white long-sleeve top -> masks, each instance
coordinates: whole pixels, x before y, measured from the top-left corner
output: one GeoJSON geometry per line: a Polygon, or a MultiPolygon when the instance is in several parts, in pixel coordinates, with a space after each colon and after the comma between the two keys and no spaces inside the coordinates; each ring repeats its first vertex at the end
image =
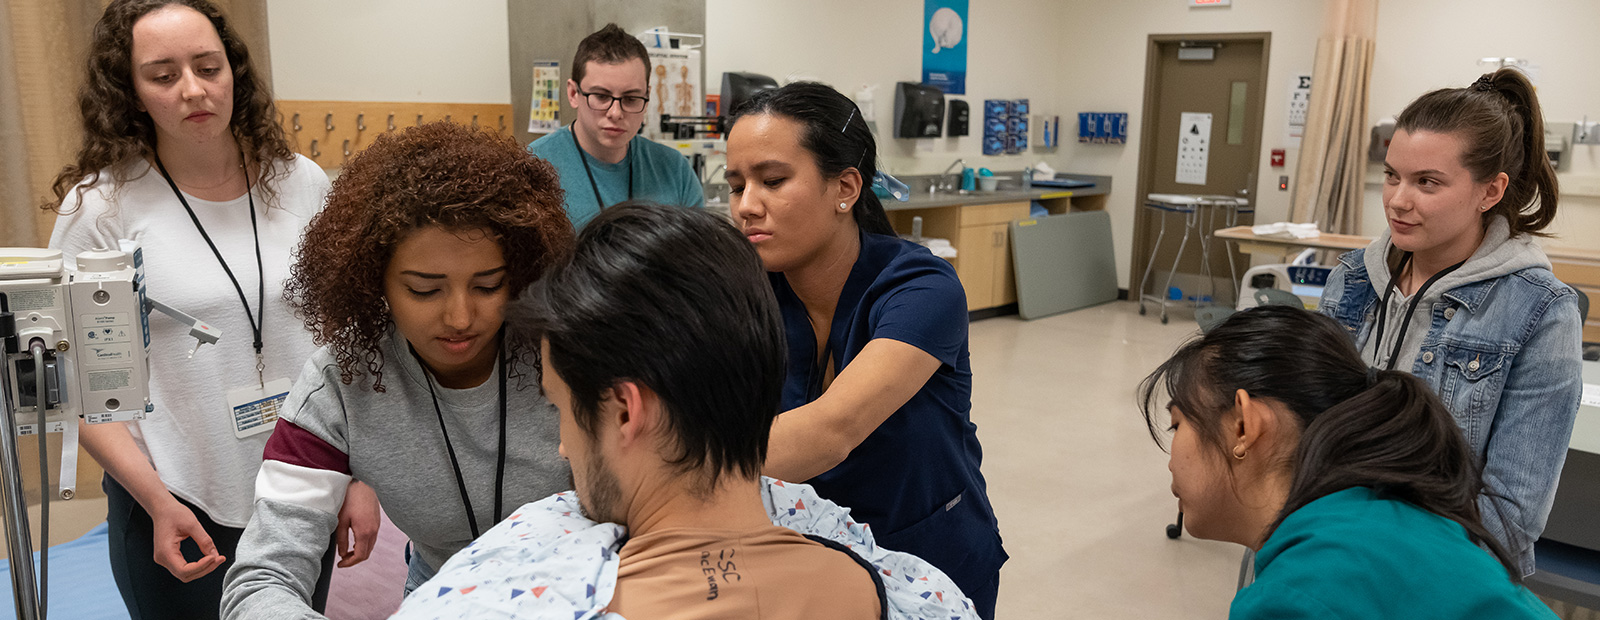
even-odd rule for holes
{"type": "MultiPolygon", "coordinates": [[[[161,174],[143,160],[126,163],[128,182],[115,182],[108,167],[78,201],[77,188],[66,196],[49,243],[67,256],[99,247],[116,248],[118,239],[133,239],[142,243],[149,296],[192,315],[223,331],[219,343],[202,347],[189,359],[194,340],[186,335],[189,329],[164,316],[151,316],[150,387],[154,411],[144,420],[127,424],[130,432],[171,493],[202,508],[218,524],[242,529],[251,517],[255,482],[268,433],[236,438],[225,396],[229,390],[258,385],[252,329],[232,283],[161,174]]],[[[316,349],[310,335],[283,300],[283,285],[289,274],[292,252],[311,217],[320,210],[331,185],[325,173],[313,162],[297,154],[275,186],[278,201],[270,208],[259,185],[252,187],[264,274],[258,274],[247,196],[220,203],[184,196],[244,289],[252,317],[258,310],[258,277],[266,277],[263,348],[266,380],[294,377],[316,349]]]]}

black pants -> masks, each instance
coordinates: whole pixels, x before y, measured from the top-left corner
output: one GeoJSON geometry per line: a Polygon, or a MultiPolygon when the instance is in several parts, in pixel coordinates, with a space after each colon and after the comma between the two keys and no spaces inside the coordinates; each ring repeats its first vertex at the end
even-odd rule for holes
{"type": "MultiPolygon", "coordinates": [[[[108,537],[111,568],[116,583],[132,620],[217,619],[219,615],[224,576],[234,563],[238,544],[244,530],[218,525],[203,511],[181,498],[174,498],[191,510],[212,539],[219,553],[227,558],[223,564],[202,578],[186,583],[173,576],[170,571],[154,562],[153,522],[150,516],[130,493],[107,474],[101,484],[108,498],[108,537]]],[[[325,610],[335,551],[331,545],[322,560],[322,570],[313,595],[312,606],[319,613],[325,610]]],[[[193,540],[184,540],[180,549],[188,562],[198,561],[203,555],[193,540]]]]}

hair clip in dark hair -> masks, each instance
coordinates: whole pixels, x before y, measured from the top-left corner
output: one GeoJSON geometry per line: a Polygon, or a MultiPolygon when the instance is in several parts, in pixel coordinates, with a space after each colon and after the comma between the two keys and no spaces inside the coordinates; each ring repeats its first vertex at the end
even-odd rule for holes
{"type": "Polygon", "coordinates": [[[1366,386],[1369,388],[1373,387],[1378,381],[1378,368],[1369,366],[1366,372],[1366,386]]]}
{"type": "Polygon", "coordinates": [[[856,113],[856,108],[852,107],[849,115],[844,123],[841,128],[841,133],[847,130],[849,125],[856,113]]]}
{"type": "Polygon", "coordinates": [[[1484,74],[1470,86],[1476,91],[1487,92],[1498,90],[1493,78],[1493,74],[1484,74]]]}

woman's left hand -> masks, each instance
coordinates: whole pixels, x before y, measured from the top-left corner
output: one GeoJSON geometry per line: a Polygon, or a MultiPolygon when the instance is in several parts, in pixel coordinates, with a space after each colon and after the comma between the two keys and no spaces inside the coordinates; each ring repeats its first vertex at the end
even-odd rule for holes
{"type": "Polygon", "coordinates": [[[344,569],[367,560],[375,544],[381,520],[379,503],[375,491],[366,484],[352,480],[347,490],[344,502],[339,512],[335,536],[338,554],[341,558],[337,566],[344,569]]]}

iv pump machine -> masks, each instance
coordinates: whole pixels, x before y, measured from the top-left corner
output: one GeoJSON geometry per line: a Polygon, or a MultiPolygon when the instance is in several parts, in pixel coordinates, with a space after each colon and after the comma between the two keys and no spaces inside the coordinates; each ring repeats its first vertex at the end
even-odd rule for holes
{"type": "MultiPolygon", "coordinates": [[[[26,514],[17,455],[18,437],[60,432],[63,436],[58,498],[69,501],[75,495],[78,422],[93,424],[141,420],[156,410],[149,397],[149,312],[156,309],[187,325],[196,345],[216,342],[222,334],[208,325],[146,296],[142,251],[137,242],[122,240],[116,248],[90,250],[68,258],[60,250],[32,248],[0,248],[0,334],[4,364],[0,371],[0,498],[6,507],[6,530],[19,618],[44,618],[44,574],[39,581],[40,598],[34,597],[26,514]]],[[[48,476],[42,435],[40,478],[48,476]]],[[[41,509],[47,509],[50,493],[44,493],[41,509]]],[[[51,486],[41,479],[43,490],[51,486]]]]}

